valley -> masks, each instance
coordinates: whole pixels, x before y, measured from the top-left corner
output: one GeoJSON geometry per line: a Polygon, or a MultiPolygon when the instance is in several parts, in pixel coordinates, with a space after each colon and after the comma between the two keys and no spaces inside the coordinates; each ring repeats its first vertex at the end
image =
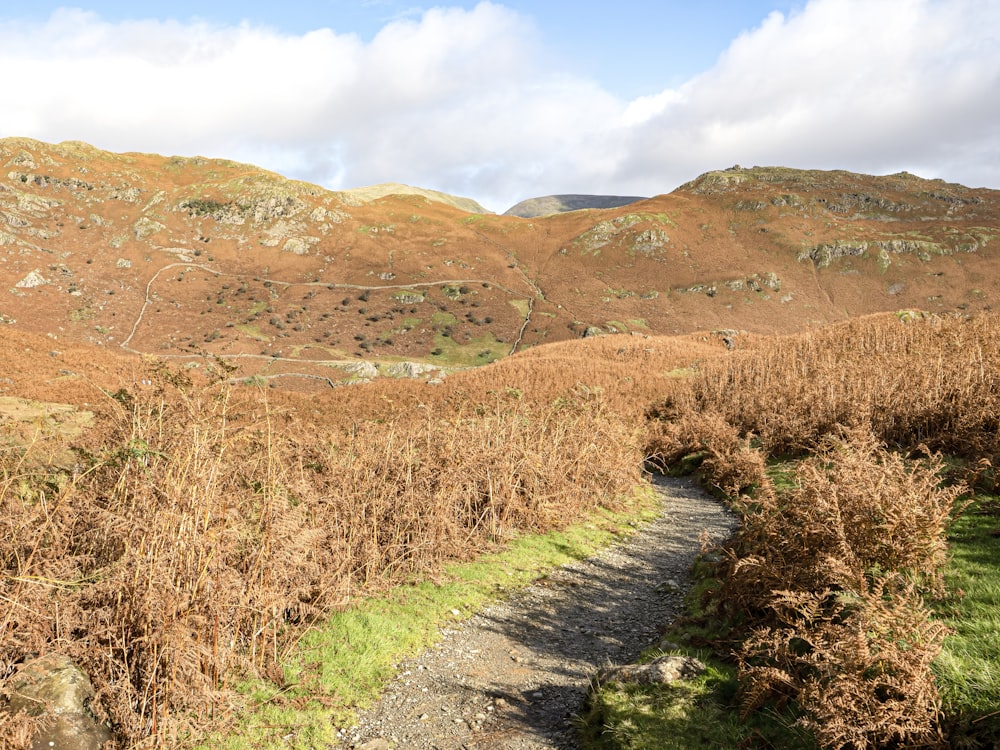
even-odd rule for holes
{"type": "MultiPolygon", "coordinates": [[[[574,688],[545,710],[560,722],[555,738],[593,748],[662,747],[667,736],[698,747],[706,727],[728,738],[719,746],[822,747],[928,747],[944,736],[973,749],[998,742],[996,664],[1000,659],[990,587],[952,581],[995,580],[1000,322],[996,312],[1000,192],[915,177],[734,165],[650,198],[567,195],[528,199],[517,216],[486,213],[474,200],[393,183],[335,192],[228,160],[107,153],[80,142],[53,143],[0,139],[0,560],[0,747],[29,747],[38,719],[6,708],[43,659],[71,660],[93,684],[89,711],[121,747],[334,747],[383,738],[388,722],[348,732],[402,662],[433,642],[440,630],[549,573],[631,533],[650,517],[649,470],[693,475],[735,513],[739,529],[694,566],[696,592],[677,624],[682,589],[671,583],[671,614],[600,593],[622,616],[552,617],[556,642],[635,640],[627,660],[656,633],[660,650],[707,661],[708,671],[684,689],[597,681],[581,666],[574,688]],[[564,722],[590,684],[587,708],[564,722]]],[[[487,743],[484,705],[508,710],[489,693],[439,730],[487,743]]],[[[659,513],[684,508],[679,497],[665,495],[659,513]]],[[[694,528],[677,540],[694,554],[694,528]]],[[[667,590],[650,580],[650,603],[667,590]]],[[[690,558],[668,570],[683,579],[690,558]]]]}
{"type": "Polygon", "coordinates": [[[207,355],[223,358],[234,367],[234,377],[265,379],[288,388],[308,389],[402,373],[434,379],[456,368],[482,365],[539,344],[605,334],[671,335],[714,330],[789,333],[873,312],[904,309],[976,311],[992,307],[1000,216],[999,194],[902,174],[884,177],[771,168],[730,169],[705,174],[670,193],[612,208],[566,211],[528,219],[484,213],[475,202],[397,185],[333,192],[245,165],[217,160],[103,152],[81,143],[45,144],[24,139],[4,139],[0,151],[6,172],[0,184],[0,285],[8,291],[0,303],[3,327],[50,336],[55,341],[183,361],[207,355]]]}

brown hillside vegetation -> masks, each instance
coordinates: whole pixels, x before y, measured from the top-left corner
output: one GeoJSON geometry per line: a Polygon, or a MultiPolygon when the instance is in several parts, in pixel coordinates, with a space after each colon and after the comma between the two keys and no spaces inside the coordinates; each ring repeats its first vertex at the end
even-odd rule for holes
{"type": "Polygon", "coordinates": [[[598,504],[612,505],[633,486],[649,449],[662,461],[701,452],[710,481],[735,496],[747,491],[746,523],[730,550],[731,565],[717,607],[752,628],[743,651],[747,711],[777,696],[795,698],[824,746],[922,742],[934,736],[941,720],[928,667],[943,632],[929,621],[920,595],[940,591],[941,536],[955,492],[936,490],[937,463],[906,467],[868,434],[909,449],[943,440],[935,430],[952,430],[948,445],[971,459],[993,454],[996,429],[980,419],[982,400],[998,368],[997,320],[890,315],[860,320],[789,338],[740,339],[745,348],[729,351],[719,336],[672,339],[612,337],[540,347],[484,368],[458,373],[440,385],[382,380],[315,396],[230,385],[218,362],[194,372],[217,369],[217,379],[192,382],[185,372],[149,362],[138,380],[91,394],[92,427],[67,433],[62,419],[34,419],[18,441],[5,443],[0,486],[4,599],[14,604],[0,622],[0,667],[6,677],[27,654],[60,651],[83,664],[99,689],[95,706],[128,744],[155,741],[174,746],[219,720],[218,707],[233,705],[232,686],[246,673],[270,674],[312,618],[387,584],[501,544],[513,534],[562,525],[598,504]],[[821,456],[800,468],[796,500],[777,502],[763,471],[768,452],[808,446],[821,456]],[[873,390],[837,390],[826,348],[848,335],[854,346],[838,351],[839,365],[873,390]],[[892,415],[866,405],[889,403],[901,373],[926,392],[901,401],[892,415]],[[671,394],[647,428],[639,414],[655,395],[671,394]],[[824,645],[806,658],[794,645],[804,637],[824,645]],[[772,433],[763,405],[784,410],[772,433]],[[786,404],[775,399],[786,387],[803,398],[786,404]],[[830,415],[862,415],[842,423],[830,415]]]}
{"type": "Polygon", "coordinates": [[[671,193],[617,208],[577,211],[532,219],[464,212],[426,192],[367,199],[365,192],[332,192],[242,164],[218,160],[104,152],[81,143],[46,144],[21,138],[0,140],[0,282],[9,292],[0,306],[2,324],[74,342],[186,361],[202,350],[227,358],[241,376],[256,375],[299,388],[393,373],[400,360],[428,365],[424,372],[489,363],[523,347],[611,332],[669,335],[726,328],[762,333],[798,331],[863,314],[907,308],[941,311],[989,308],[996,284],[995,240],[1000,230],[999,193],[901,174],[884,177],[776,168],[738,168],[707,174],[671,193]]]}
{"type": "MultiPolygon", "coordinates": [[[[650,434],[650,453],[666,465],[699,459],[707,480],[734,499],[744,514],[743,526],[727,549],[712,607],[733,628],[728,637],[739,655],[744,711],[794,702],[802,713],[797,723],[811,731],[823,748],[946,747],[946,729],[955,718],[943,713],[931,668],[947,630],[932,618],[926,600],[942,596],[946,530],[957,511],[962,482],[942,486],[944,463],[937,450],[965,461],[968,479],[995,488],[994,467],[999,457],[997,391],[1000,319],[992,314],[969,318],[910,314],[858,319],[803,335],[762,339],[754,349],[711,360],[651,412],[658,424],[650,434]],[[791,489],[778,489],[765,469],[768,460],[806,455],[789,479],[791,489]]],[[[988,744],[997,731],[994,714],[971,720],[988,744]]],[[[980,747],[975,738],[953,738],[980,747]]]]}
{"type": "MultiPolygon", "coordinates": [[[[314,617],[409,576],[493,547],[520,533],[562,526],[596,505],[615,507],[637,482],[642,461],[641,407],[700,361],[727,351],[717,336],[682,339],[619,337],[577,342],[576,347],[531,350],[488,367],[456,374],[441,385],[383,380],[313,396],[256,388],[233,388],[217,361],[186,372],[148,361],[143,367],[107,356],[68,393],[93,414],[88,430],[67,433],[65,419],[43,414],[22,425],[21,439],[3,444],[0,469],[2,597],[13,604],[0,621],[0,675],[7,677],[28,654],[60,651],[84,666],[99,690],[95,706],[129,745],[150,739],[174,746],[235,700],[231,688],[243,673],[273,674],[283,655],[314,617]],[[113,385],[116,365],[128,378],[113,385]]],[[[41,348],[49,339],[22,334],[17,345],[41,348]]],[[[69,348],[61,355],[83,370],[85,364],[69,348]]]]}
{"type": "Polygon", "coordinates": [[[824,747],[898,747],[934,744],[946,727],[928,668],[943,635],[928,617],[923,598],[941,594],[942,536],[958,491],[938,487],[942,451],[968,467],[968,481],[990,482],[1000,453],[997,393],[1000,322],[993,313],[1000,194],[901,174],[884,177],[757,167],[709,173],[671,193],[623,207],[527,219],[467,213],[424,194],[389,195],[368,201],[226,161],[103,152],[83,144],[0,140],[0,281],[8,291],[0,305],[0,596],[0,690],[29,655],[61,651],[83,665],[98,689],[94,707],[127,746],[188,744],[240,702],[233,688],[246,674],[280,678],[280,663],[314,619],[391,584],[502,545],[518,533],[561,527],[596,507],[619,507],[639,480],[645,460],[695,467],[746,516],[743,528],[726,551],[712,610],[728,618],[747,711],[791,701],[824,747]],[[802,457],[789,495],[773,484],[767,462],[802,457]]]}

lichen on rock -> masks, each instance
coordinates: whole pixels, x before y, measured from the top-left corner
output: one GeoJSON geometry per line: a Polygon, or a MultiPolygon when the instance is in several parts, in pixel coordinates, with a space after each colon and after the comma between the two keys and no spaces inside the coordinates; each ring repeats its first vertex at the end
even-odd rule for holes
{"type": "Polygon", "coordinates": [[[0,709],[12,714],[24,713],[46,719],[29,747],[35,750],[54,747],[69,750],[97,750],[114,738],[109,729],[96,721],[89,708],[95,693],[89,678],[70,658],[62,654],[52,653],[27,661],[9,681],[7,687],[9,697],[5,706],[0,705],[0,709]]]}
{"type": "Polygon", "coordinates": [[[141,240],[145,239],[164,229],[165,225],[148,217],[142,216],[133,225],[133,232],[136,239],[141,240]]]}

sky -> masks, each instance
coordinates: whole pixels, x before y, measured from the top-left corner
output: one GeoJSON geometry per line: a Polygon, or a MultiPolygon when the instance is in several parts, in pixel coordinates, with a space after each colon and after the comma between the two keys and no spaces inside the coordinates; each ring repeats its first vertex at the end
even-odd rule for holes
{"type": "Polygon", "coordinates": [[[707,171],[734,166],[770,165],[887,174],[904,170],[929,178],[1000,190],[1000,0],[618,0],[614,2],[497,0],[486,1],[303,0],[229,2],[81,0],[76,3],[0,0],[0,68],[6,72],[0,100],[0,137],[23,136],[49,142],[80,140],[106,150],[233,159],[336,190],[394,181],[468,197],[499,213],[524,198],[561,193],[653,195],[667,192],[707,171]]]}

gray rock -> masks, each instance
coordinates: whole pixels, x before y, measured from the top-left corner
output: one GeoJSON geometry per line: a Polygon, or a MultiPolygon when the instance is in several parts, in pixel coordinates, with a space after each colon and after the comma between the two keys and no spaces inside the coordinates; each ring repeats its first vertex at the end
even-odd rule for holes
{"type": "Polygon", "coordinates": [[[697,659],[688,656],[674,655],[669,655],[656,658],[647,664],[635,664],[606,668],[597,675],[601,682],[629,682],[642,685],[666,684],[683,679],[690,679],[699,675],[705,671],[705,665],[697,659]]]}
{"type": "Polygon", "coordinates": [[[133,233],[136,240],[143,240],[166,228],[164,224],[144,216],[138,219],[133,225],[133,233]]]}
{"type": "Polygon", "coordinates": [[[659,593],[668,594],[675,593],[681,590],[681,586],[676,579],[666,579],[657,586],[655,590],[659,593]]]}
{"type": "Polygon", "coordinates": [[[407,361],[388,364],[382,366],[380,371],[383,376],[399,378],[419,378],[431,373],[437,372],[441,368],[436,365],[407,361]]]}
{"type": "Polygon", "coordinates": [[[350,364],[345,367],[345,371],[359,378],[372,379],[376,378],[379,373],[378,369],[373,363],[363,360],[358,362],[350,364]]]}
{"type": "Polygon", "coordinates": [[[87,675],[65,655],[53,653],[26,662],[9,682],[10,698],[4,710],[13,713],[23,712],[49,719],[33,740],[31,746],[32,750],[42,750],[54,747],[66,750],[99,750],[103,744],[113,739],[111,731],[96,721],[90,712],[89,705],[94,695],[94,690],[87,675]]]}
{"type": "Polygon", "coordinates": [[[40,271],[36,269],[28,273],[25,277],[15,284],[15,288],[34,288],[51,283],[46,278],[41,275],[40,271]]]}

